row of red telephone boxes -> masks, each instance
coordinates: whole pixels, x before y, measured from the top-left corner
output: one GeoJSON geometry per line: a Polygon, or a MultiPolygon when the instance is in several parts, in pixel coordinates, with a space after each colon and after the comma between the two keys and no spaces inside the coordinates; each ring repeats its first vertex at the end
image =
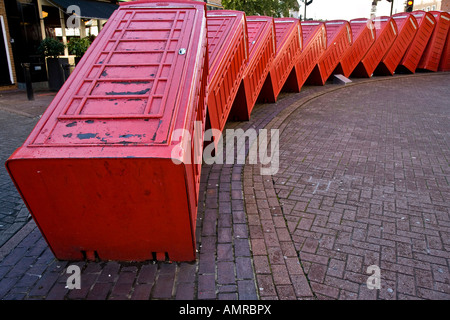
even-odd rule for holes
{"type": "Polygon", "coordinates": [[[420,68],[434,70],[450,70],[450,52],[448,34],[450,15],[442,12],[418,12],[397,14],[391,17],[322,22],[310,21],[300,23],[299,19],[249,16],[237,11],[206,11],[205,4],[197,1],[144,1],[125,2],[116,10],[23,144],[6,162],[7,169],[35,221],[56,257],[65,260],[97,259],[108,260],[160,260],[187,261],[196,259],[196,231],[197,211],[204,208],[198,205],[204,134],[208,127],[222,132],[228,119],[248,120],[257,100],[275,102],[282,90],[298,92],[305,83],[323,85],[333,73],[364,77],[420,68]]]}
{"type": "MultiPolygon", "coordinates": [[[[324,85],[333,74],[341,74],[347,77],[370,77],[374,75],[392,75],[396,73],[415,73],[417,68],[432,71],[450,71],[450,37],[448,36],[450,24],[450,14],[446,12],[436,12],[415,11],[411,13],[399,13],[390,17],[384,16],[370,19],[339,20],[323,22],[313,21],[302,22],[292,18],[273,18],[276,43],[273,50],[272,62],[266,60],[266,72],[258,74],[253,66],[256,62],[261,63],[262,59],[254,61],[250,58],[246,67],[246,73],[240,83],[242,95],[238,95],[231,110],[232,115],[235,115],[235,108],[239,113],[238,120],[247,120],[257,99],[261,101],[275,102],[281,90],[299,92],[303,84],[324,85]],[[259,81],[263,85],[251,87],[248,83],[259,81]]],[[[247,17],[248,37],[263,42],[251,31],[263,26],[263,17],[247,17]]],[[[273,19],[267,18],[266,23],[271,24],[273,19]]],[[[208,103],[208,108],[213,104],[208,103]]]]}

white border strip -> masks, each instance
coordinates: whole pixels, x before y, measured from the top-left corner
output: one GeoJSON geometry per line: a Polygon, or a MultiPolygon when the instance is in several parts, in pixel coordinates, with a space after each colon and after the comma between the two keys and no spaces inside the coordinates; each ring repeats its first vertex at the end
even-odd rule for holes
{"type": "Polygon", "coordinates": [[[4,37],[4,43],[6,54],[8,65],[10,80],[11,84],[15,84],[14,81],[12,70],[11,61],[9,53],[9,50],[7,36],[5,27],[4,22],[3,16],[0,16],[0,22],[2,30],[4,37]]]}
{"type": "Polygon", "coordinates": [[[237,17],[237,14],[222,14],[224,15],[218,14],[209,14],[208,13],[207,18],[210,17],[237,17]]]}
{"type": "Polygon", "coordinates": [[[348,38],[349,43],[352,44],[352,40],[351,36],[350,29],[349,25],[346,25],[348,38]]]}
{"type": "Polygon", "coordinates": [[[293,20],[276,20],[273,22],[278,23],[294,23],[297,21],[293,20]]]}
{"type": "Polygon", "coordinates": [[[397,35],[397,32],[396,31],[393,23],[395,22],[392,21],[390,22],[394,35],[397,35]]]}

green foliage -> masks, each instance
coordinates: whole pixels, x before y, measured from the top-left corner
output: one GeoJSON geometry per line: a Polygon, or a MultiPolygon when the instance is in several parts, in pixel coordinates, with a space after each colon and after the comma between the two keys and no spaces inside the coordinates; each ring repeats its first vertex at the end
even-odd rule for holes
{"type": "Polygon", "coordinates": [[[243,11],[248,15],[262,15],[276,17],[289,17],[289,10],[298,11],[299,7],[297,0],[222,0],[222,4],[225,9],[243,11]]]}
{"type": "Polygon", "coordinates": [[[89,37],[86,37],[82,38],[73,38],[69,41],[67,45],[69,54],[74,55],[77,57],[82,57],[85,52],[86,52],[88,48],[91,43],[91,41],[89,37]]]}
{"type": "Polygon", "coordinates": [[[61,42],[56,39],[52,38],[44,38],[46,39],[42,40],[38,48],[38,53],[46,57],[55,58],[59,56],[64,54],[65,45],[61,42]]]}

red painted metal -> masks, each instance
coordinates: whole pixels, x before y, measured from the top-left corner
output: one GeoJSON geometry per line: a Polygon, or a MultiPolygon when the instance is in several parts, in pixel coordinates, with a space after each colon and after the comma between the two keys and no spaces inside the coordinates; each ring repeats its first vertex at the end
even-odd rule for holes
{"type": "Polygon", "coordinates": [[[277,52],[269,73],[264,84],[259,98],[263,101],[272,102],[276,102],[278,96],[282,89],[296,91],[298,87],[298,82],[294,68],[295,64],[299,58],[302,51],[302,34],[300,22],[298,19],[290,18],[275,18],[275,27],[277,52]]]}
{"type": "Polygon", "coordinates": [[[99,258],[103,260],[142,260],[165,257],[175,261],[190,261],[196,258],[195,230],[201,165],[202,135],[206,116],[207,52],[206,21],[206,8],[204,3],[193,1],[150,2],[145,0],[122,4],[113,14],[83,57],[80,63],[49,106],[23,145],[8,159],[6,166],[18,190],[57,259],[74,260],[99,258]],[[200,128],[194,128],[195,119],[201,123],[200,128]],[[195,138],[190,140],[187,133],[195,138]]]}
{"type": "Polygon", "coordinates": [[[236,120],[249,120],[253,108],[257,100],[276,54],[276,46],[274,20],[272,17],[258,16],[246,16],[247,24],[249,47],[249,60],[245,71],[235,100],[231,112],[230,117],[236,120]]]}
{"type": "Polygon", "coordinates": [[[385,55],[381,61],[377,68],[374,72],[375,75],[393,75],[397,67],[404,55],[406,51],[412,42],[417,32],[418,28],[417,21],[412,13],[399,13],[392,16],[397,23],[398,31],[398,36],[389,50],[385,55]]]}
{"type": "Polygon", "coordinates": [[[207,12],[208,44],[210,74],[208,78],[208,113],[211,128],[222,131],[225,125],[229,115],[245,70],[248,62],[248,40],[245,13],[240,11],[222,10],[216,10],[207,12]]]}
{"type": "Polygon", "coordinates": [[[435,27],[436,22],[434,17],[431,13],[419,10],[412,13],[416,19],[418,24],[418,30],[412,42],[405,53],[403,57],[396,70],[397,73],[415,73],[415,72],[420,61],[422,55],[425,50],[432,33],[435,27]]]}
{"type": "Polygon", "coordinates": [[[382,17],[378,17],[374,19],[374,23],[376,32],[376,40],[364,57],[359,63],[353,72],[351,76],[356,77],[363,77],[367,78],[371,77],[374,71],[386,53],[390,48],[394,42],[396,38],[398,33],[397,26],[395,20],[391,17],[384,16],[382,17]]]}
{"type": "Polygon", "coordinates": [[[374,24],[372,20],[363,18],[356,19],[350,20],[350,24],[352,32],[352,37],[353,41],[352,44],[345,52],[342,56],[341,60],[335,69],[334,74],[341,74],[348,78],[359,63],[368,51],[375,41],[376,37],[375,28],[374,24]]]}
{"type": "Polygon", "coordinates": [[[296,74],[297,76],[298,90],[300,90],[326,50],[327,44],[327,40],[325,24],[323,22],[311,21],[304,22],[301,22],[303,38],[304,47],[298,61],[295,66],[296,74]]]}
{"type": "Polygon", "coordinates": [[[433,15],[436,21],[436,25],[431,37],[426,48],[418,65],[418,68],[436,72],[438,70],[441,57],[445,44],[450,25],[450,14],[446,12],[432,11],[430,13],[433,15]]]}
{"type": "Polygon", "coordinates": [[[322,55],[317,64],[314,68],[307,81],[308,84],[319,85],[324,85],[337,66],[346,50],[352,46],[352,35],[349,22],[342,20],[335,20],[333,21],[329,21],[325,23],[327,38],[327,49],[322,55]]]}
{"type": "Polygon", "coordinates": [[[450,71],[450,31],[447,36],[446,43],[444,47],[440,63],[439,67],[439,71],[450,71]]]}

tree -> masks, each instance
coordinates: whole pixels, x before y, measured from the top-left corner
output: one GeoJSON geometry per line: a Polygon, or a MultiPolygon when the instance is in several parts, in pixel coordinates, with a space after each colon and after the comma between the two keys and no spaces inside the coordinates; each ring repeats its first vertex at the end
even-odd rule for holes
{"type": "Polygon", "coordinates": [[[297,0],[222,0],[222,4],[225,9],[243,11],[248,15],[261,15],[277,17],[289,17],[289,10],[299,11],[299,6],[297,0]]]}
{"type": "Polygon", "coordinates": [[[58,58],[59,56],[64,54],[65,45],[61,42],[58,40],[54,38],[44,38],[46,39],[42,40],[38,48],[37,49],[39,54],[40,54],[46,57],[54,58],[58,58]]]}
{"type": "Polygon", "coordinates": [[[90,39],[87,37],[81,38],[75,37],[70,40],[67,45],[69,53],[70,54],[74,55],[80,59],[87,50],[91,43],[90,39]]]}

